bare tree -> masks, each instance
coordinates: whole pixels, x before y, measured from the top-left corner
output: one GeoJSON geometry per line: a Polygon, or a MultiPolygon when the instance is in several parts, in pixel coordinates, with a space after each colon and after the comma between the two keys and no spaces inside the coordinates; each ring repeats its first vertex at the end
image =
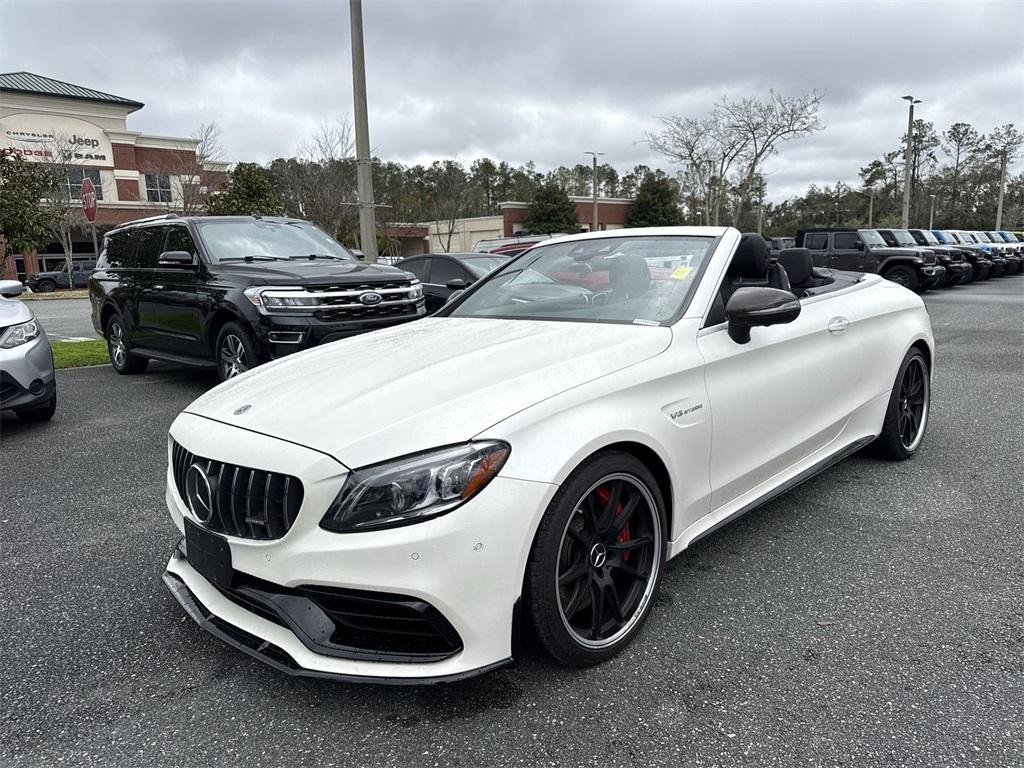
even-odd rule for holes
{"type": "Polygon", "coordinates": [[[765,159],[775,153],[780,143],[811,134],[823,129],[817,114],[824,94],[815,92],[788,98],[770,89],[768,98],[763,101],[753,96],[733,102],[722,101],[718,108],[723,113],[725,123],[744,140],[743,159],[746,171],[739,181],[740,197],[733,213],[734,224],[738,223],[744,209],[750,202],[751,193],[756,187],[755,180],[765,159]]]}
{"type": "Polygon", "coordinates": [[[658,117],[663,127],[659,132],[645,132],[644,137],[651,147],[671,160],[684,166],[687,179],[697,187],[695,197],[704,199],[713,223],[720,224],[722,203],[731,184],[740,190],[740,197],[732,213],[736,223],[757,187],[754,181],[760,172],[763,161],[775,152],[779,143],[821,130],[817,112],[823,96],[817,92],[789,98],[770,90],[767,100],[753,97],[731,102],[724,98],[703,118],[675,116],[658,117]],[[738,176],[733,176],[733,171],[742,169],[738,176]]]}
{"type": "Polygon", "coordinates": [[[430,214],[437,230],[438,240],[444,252],[450,252],[452,239],[458,220],[465,216],[471,199],[471,187],[470,180],[463,166],[456,160],[435,161],[425,173],[424,177],[430,214]]]}
{"type": "Polygon", "coordinates": [[[81,168],[82,163],[76,162],[76,155],[79,151],[66,135],[54,133],[52,138],[46,145],[46,154],[36,159],[46,170],[49,187],[40,203],[45,229],[59,242],[65,257],[65,263],[69,278],[69,285],[73,287],[73,234],[75,230],[84,228],[86,221],[77,196],[72,194],[72,172],[81,168]]]}
{"type": "Polygon", "coordinates": [[[191,137],[196,143],[194,151],[184,149],[161,153],[160,159],[141,163],[139,170],[144,174],[167,176],[172,195],[168,200],[152,201],[168,210],[180,211],[185,215],[198,215],[205,211],[207,200],[217,185],[211,166],[223,162],[223,152],[220,142],[220,127],[215,123],[202,122],[192,133],[191,137]]]}
{"type": "Polygon", "coordinates": [[[959,212],[959,199],[961,175],[964,163],[980,144],[981,138],[977,130],[967,123],[959,122],[951,125],[942,135],[942,150],[952,159],[953,163],[951,174],[951,207],[954,220],[959,212]]]}

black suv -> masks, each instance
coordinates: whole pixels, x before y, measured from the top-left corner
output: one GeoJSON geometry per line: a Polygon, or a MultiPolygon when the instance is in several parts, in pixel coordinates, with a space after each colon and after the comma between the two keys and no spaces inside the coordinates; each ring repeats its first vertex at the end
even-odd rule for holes
{"type": "Polygon", "coordinates": [[[920,292],[941,284],[945,277],[945,269],[937,263],[936,253],[922,249],[915,250],[888,247],[880,234],[872,229],[830,228],[801,229],[796,236],[796,245],[811,250],[814,266],[847,271],[878,273],[883,277],[910,289],[920,292]]]}
{"type": "Polygon", "coordinates": [[[171,215],[131,222],[106,234],[96,271],[88,281],[94,328],[105,337],[114,370],[125,374],[142,372],[151,358],[217,369],[223,381],[263,362],[316,345],[419,318],[426,313],[422,285],[412,274],[393,267],[360,263],[343,246],[311,223],[296,219],[261,217],[179,217],[171,215]]]}
{"type": "Polygon", "coordinates": [[[876,229],[888,247],[912,249],[918,251],[924,250],[933,252],[945,270],[945,276],[942,285],[948,287],[966,282],[972,270],[959,251],[939,245],[919,245],[916,239],[908,230],[898,229],[876,229]]]}

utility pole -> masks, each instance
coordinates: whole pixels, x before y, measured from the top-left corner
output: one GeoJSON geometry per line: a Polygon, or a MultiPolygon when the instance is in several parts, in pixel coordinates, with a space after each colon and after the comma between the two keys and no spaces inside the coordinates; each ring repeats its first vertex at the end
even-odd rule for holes
{"type": "Polygon", "coordinates": [[[598,206],[598,181],[597,177],[598,161],[598,156],[604,155],[604,152],[585,151],[584,154],[589,154],[593,156],[593,175],[592,180],[593,194],[592,217],[591,231],[598,231],[599,227],[598,206]]]}
{"type": "Polygon", "coordinates": [[[1001,223],[1003,206],[1004,192],[1006,184],[1006,176],[1008,156],[1005,150],[1001,155],[1001,169],[995,226],[996,231],[1001,230],[1001,223]]]}
{"type": "Polygon", "coordinates": [[[873,227],[873,213],[874,191],[874,187],[870,185],[869,190],[869,202],[868,221],[867,225],[869,229],[873,227]]]}
{"type": "Polygon", "coordinates": [[[911,173],[912,169],[912,155],[914,123],[914,105],[922,102],[910,95],[901,98],[909,102],[909,113],[904,165],[904,189],[901,226],[904,229],[908,228],[912,181],[911,173]]]}
{"type": "Polygon", "coordinates": [[[375,220],[375,210],[372,179],[372,166],[369,141],[364,49],[361,4],[361,0],[350,0],[351,38],[355,128],[357,165],[357,183],[360,230],[360,245],[367,263],[377,263],[377,246],[375,220]]]}
{"type": "Polygon", "coordinates": [[[760,236],[762,234],[763,212],[763,201],[764,185],[763,180],[761,178],[759,188],[758,210],[757,221],[757,232],[760,236]]]}
{"type": "Polygon", "coordinates": [[[929,230],[934,229],[934,214],[936,194],[930,194],[931,201],[929,221],[929,230]]]}

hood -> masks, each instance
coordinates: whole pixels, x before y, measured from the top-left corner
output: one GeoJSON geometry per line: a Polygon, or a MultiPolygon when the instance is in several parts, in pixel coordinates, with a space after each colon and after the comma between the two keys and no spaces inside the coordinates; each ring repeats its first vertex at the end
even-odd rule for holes
{"type": "Polygon", "coordinates": [[[0,328],[4,328],[29,321],[34,317],[33,313],[24,302],[16,299],[8,299],[0,297],[0,328]]]}
{"type": "Polygon", "coordinates": [[[348,285],[370,283],[376,284],[399,280],[414,280],[414,275],[391,266],[364,263],[356,261],[335,261],[323,259],[292,259],[294,260],[269,262],[261,261],[249,263],[242,261],[221,262],[211,267],[211,271],[221,275],[236,277],[254,285],[348,285]]]}
{"type": "Polygon", "coordinates": [[[896,246],[872,247],[870,250],[874,253],[884,256],[918,256],[924,259],[926,263],[934,264],[936,260],[935,253],[923,247],[914,245],[916,246],[896,246]]]}
{"type": "Polygon", "coordinates": [[[353,468],[436,447],[467,441],[496,423],[549,397],[659,354],[671,343],[670,328],[597,323],[552,322],[474,318],[427,318],[420,321],[354,337],[278,360],[216,387],[186,408],[187,412],[314,448],[353,468]],[[234,414],[243,404],[252,406],[239,416],[234,414]]]}

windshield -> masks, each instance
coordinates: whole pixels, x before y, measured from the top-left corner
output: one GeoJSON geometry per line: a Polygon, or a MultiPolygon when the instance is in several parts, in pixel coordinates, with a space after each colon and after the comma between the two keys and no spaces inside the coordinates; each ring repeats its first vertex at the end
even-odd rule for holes
{"type": "Polygon", "coordinates": [[[1005,242],[1000,234],[994,232],[987,232],[988,235],[993,242],[998,243],[1005,242]]]}
{"type": "Polygon", "coordinates": [[[985,243],[991,242],[989,237],[983,232],[976,232],[972,233],[977,240],[981,242],[987,242],[985,243]]]}
{"type": "Polygon", "coordinates": [[[645,237],[609,237],[538,246],[494,274],[455,306],[450,316],[602,322],[645,325],[666,324],[688,304],[699,269],[709,257],[715,238],[693,236],[649,236],[645,237]]]}
{"type": "Polygon", "coordinates": [[[925,230],[918,230],[925,242],[930,245],[940,245],[939,241],[931,231],[925,230]]]}
{"type": "Polygon", "coordinates": [[[208,252],[214,263],[251,257],[270,261],[279,259],[306,258],[313,256],[350,260],[354,258],[344,247],[313,224],[299,221],[225,219],[210,218],[198,221],[197,225],[208,252]]]}
{"type": "Polygon", "coordinates": [[[965,244],[973,244],[977,241],[972,235],[966,232],[958,232],[954,235],[957,237],[965,244]]]}
{"type": "Polygon", "coordinates": [[[862,229],[857,232],[868,247],[884,247],[886,244],[880,234],[874,230],[862,229]]]}
{"type": "Polygon", "coordinates": [[[492,257],[474,257],[461,259],[462,264],[476,277],[482,277],[495,268],[500,265],[509,261],[508,257],[496,256],[492,257]]]}
{"type": "Polygon", "coordinates": [[[901,247],[911,246],[910,247],[916,246],[916,242],[907,230],[893,230],[892,233],[898,245],[901,247]]]}

